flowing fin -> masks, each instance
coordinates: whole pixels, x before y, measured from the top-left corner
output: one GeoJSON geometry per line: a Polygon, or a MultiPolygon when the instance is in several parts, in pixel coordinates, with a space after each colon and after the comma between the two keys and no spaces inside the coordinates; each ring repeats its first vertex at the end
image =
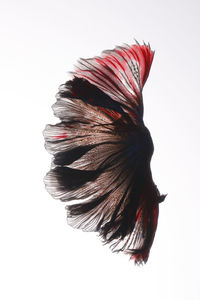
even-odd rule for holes
{"type": "Polygon", "coordinates": [[[102,52],[101,57],[97,57],[86,59],[81,58],[75,70],[72,74],[77,77],[86,79],[105,93],[111,98],[119,103],[125,105],[124,110],[129,112],[131,117],[134,121],[134,123],[140,122],[143,116],[143,112],[142,89],[148,77],[154,54],[149,45],[141,45],[137,44],[132,46],[126,45],[122,47],[116,47],[115,49],[102,52]]]}
{"type": "Polygon", "coordinates": [[[143,113],[142,90],[148,76],[154,54],[151,50],[150,46],[137,44],[132,46],[125,45],[102,53],[102,57],[96,57],[92,59],[81,59],[74,73],[74,78],[61,85],[57,97],[57,102],[53,105],[54,115],[62,121],[58,124],[47,125],[44,131],[46,149],[53,155],[52,167],[45,177],[45,185],[50,194],[55,198],[68,203],[66,207],[69,224],[76,228],[80,228],[86,231],[97,231],[105,243],[109,243],[113,251],[122,251],[130,254],[136,263],[146,263],[156,230],[158,214],[158,203],[164,200],[165,196],[161,196],[151,177],[150,162],[153,151],[153,145],[150,134],[143,122],[143,113]]]}

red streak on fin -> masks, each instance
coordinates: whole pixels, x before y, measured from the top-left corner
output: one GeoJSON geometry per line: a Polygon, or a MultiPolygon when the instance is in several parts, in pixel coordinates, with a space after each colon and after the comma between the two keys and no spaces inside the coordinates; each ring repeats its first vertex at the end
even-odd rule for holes
{"type": "Polygon", "coordinates": [[[106,108],[100,107],[98,108],[100,109],[108,115],[116,120],[117,120],[122,116],[120,114],[115,111],[104,109],[106,108]]]}
{"type": "Polygon", "coordinates": [[[63,139],[67,137],[67,134],[65,133],[62,134],[57,136],[54,136],[55,139],[63,139]]]}

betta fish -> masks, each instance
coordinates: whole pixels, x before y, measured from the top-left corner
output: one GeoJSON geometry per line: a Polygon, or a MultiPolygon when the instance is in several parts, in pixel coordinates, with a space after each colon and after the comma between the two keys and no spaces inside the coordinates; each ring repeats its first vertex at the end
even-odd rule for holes
{"type": "Polygon", "coordinates": [[[159,203],[163,201],[166,195],[161,195],[152,178],[150,163],[154,148],[150,133],[143,121],[143,100],[142,91],[149,74],[154,54],[149,45],[136,43],[132,46],[126,45],[102,52],[101,56],[87,59],[80,58],[70,78],[65,84],[61,85],[56,96],[57,102],[52,106],[55,116],[60,119],[60,123],[53,125],[47,125],[44,131],[45,147],[53,156],[52,165],[44,180],[48,192],[55,198],[68,203],[66,207],[68,223],[75,228],[79,228],[85,231],[91,231],[98,232],[104,243],[110,245],[111,250],[128,254],[138,264],[147,262],[156,231],[159,211],[159,203]]]}

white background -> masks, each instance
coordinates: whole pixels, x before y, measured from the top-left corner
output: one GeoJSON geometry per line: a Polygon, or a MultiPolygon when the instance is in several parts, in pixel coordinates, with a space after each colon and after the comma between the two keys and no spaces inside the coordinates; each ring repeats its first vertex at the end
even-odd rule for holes
{"type": "Polygon", "coordinates": [[[200,48],[200,5],[198,0],[178,1],[93,0],[20,1],[11,1],[5,0],[0,3],[0,25],[1,36],[0,57],[1,87],[0,91],[1,115],[1,206],[0,213],[1,239],[0,292],[2,300],[13,299],[27,300],[100,299],[147,299],[151,300],[200,299],[199,277],[200,267],[199,257],[200,251],[199,184],[200,150],[199,135],[200,85],[199,78],[200,62],[199,58],[200,48]],[[148,263],[142,267],[135,267],[133,262],[127,256],[111,253],[108,247],[103,247],[95,233],[83,233],[68,226],[66,220],[66,212],[62,203],[54,200],[44,189],[43,178],[50,166],[51,156],[45,151],[42,133],[46,123],[59,122],[53,116],[51,108],[59,85],[68,79],[67,71],[73,70],[73,66],[79,57],[91,57],[123,43],[134,44],[134,37],[140,42],[150,42],[152,49],[156,50],[149,78],[144,89],[145,121],[153,137],[155,148],[152,164],[152,170],[155,181],[162,193],[168,193],[166,201],[160,205],[160,212],[158,228],[148,263]]]}

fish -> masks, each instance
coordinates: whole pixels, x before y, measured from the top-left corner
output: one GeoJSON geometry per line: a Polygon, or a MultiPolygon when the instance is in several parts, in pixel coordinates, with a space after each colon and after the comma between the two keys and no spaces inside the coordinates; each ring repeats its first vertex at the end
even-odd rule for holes
{"type": "Polygon", "coordinates": [[[55,116],[59,119],[59,123],[53,125],[47,124],[44,130],[45,148],[52,156],[51,170],[45,176],[44,181],[47,191],[55,198],[67,203],[66,207],[68,224],[84,231],[97,232],[104,244],[108,244],[113,252],[122,252],[127,255],[138,265],[143,264],[147,262],[157,227],[159,210],[159,204],[164,201],[166,195],[161,195],[153,180],[150,163],[154,151],[154,147],[150,132],[144,123],[143,116],[144,109],[142,91],[149,74],[154,55],[149,44],[140,44],[136,41],[133,45],[116,46],[114,49],[103,51],[100,56],[86,59],[81,57],[70,74],[71,78],[61,85],[56,96],[56,102],[52,107],[55,116]]]}

